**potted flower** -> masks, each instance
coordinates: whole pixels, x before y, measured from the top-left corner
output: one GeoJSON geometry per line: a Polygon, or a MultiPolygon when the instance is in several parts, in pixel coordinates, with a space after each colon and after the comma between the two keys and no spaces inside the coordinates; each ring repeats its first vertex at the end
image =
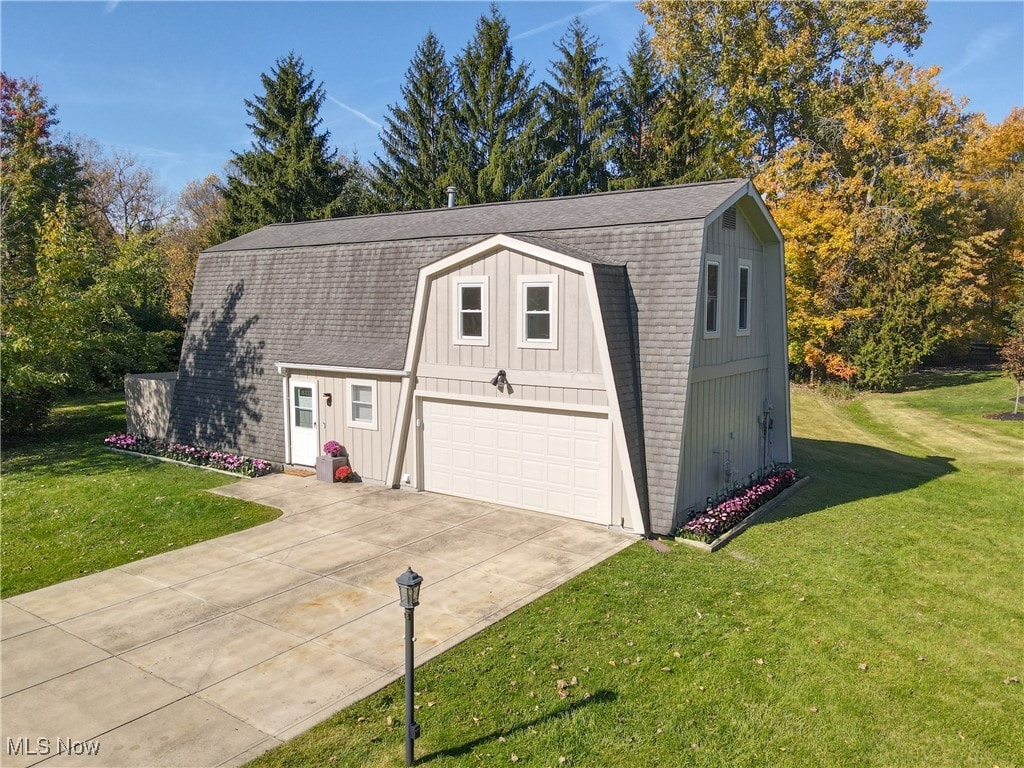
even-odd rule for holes
{"type": "Polygon", "coordinates": [[[346,449],[335,440],[331,440],[323,445],[323,454],[316,458],[316,476],[318,481],[334,482],[339,468],[348,466],[348,459],[346,449]]]}

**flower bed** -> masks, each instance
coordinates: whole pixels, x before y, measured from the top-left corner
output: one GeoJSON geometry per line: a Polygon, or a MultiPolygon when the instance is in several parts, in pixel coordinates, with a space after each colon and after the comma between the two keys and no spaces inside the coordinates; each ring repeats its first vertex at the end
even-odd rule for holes
{"type": "Polygon", "coordinates": [[[676,537],[705,542],[711,542],[738,524],[760,507],[794,484],[797,479],[795,470],[788,468],[763,479],[738,492],[731,497],[699,513],[675,532],[676,537]]]}
{"type": "Polygon", "coordinates": [[[238,474],[249,477],[258,477],[271,473],[273,469],[272,465],[264,460],[218,451],[210,451],[181,443],[169,443],[131,434],[122,433],[108,436],[103,442],[110,448],[170,459],[201,467],[205,467],[238,474]]]}

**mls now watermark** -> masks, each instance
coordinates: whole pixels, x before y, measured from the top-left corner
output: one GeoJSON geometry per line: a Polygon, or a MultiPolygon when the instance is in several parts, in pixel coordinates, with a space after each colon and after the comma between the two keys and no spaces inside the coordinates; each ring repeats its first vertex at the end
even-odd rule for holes
{"type": "Polygon", "coordinates": [[[57,738],[56,740],[45,737],[34,738],[24,737],[15,738],[7,736],[6,743],[6,753],[10,756],[20,755],[35,756],[65,755],[86,756],[93,756],[99,754],[101,743],[97,741],[82,741],[69,738],[57,738]]]}

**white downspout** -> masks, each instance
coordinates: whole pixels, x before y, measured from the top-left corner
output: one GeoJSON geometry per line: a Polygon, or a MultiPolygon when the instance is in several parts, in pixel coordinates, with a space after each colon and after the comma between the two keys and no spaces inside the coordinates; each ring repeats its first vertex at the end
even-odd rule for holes
{"type": "Polygon", "coordinates": [[[292,464],[290,431],[290,391],[289,387],[290,381],[290,374],[286,368],[282,380],[283,408],[285,432],[285,449],[284,456],[286,465],[292,464]]]}

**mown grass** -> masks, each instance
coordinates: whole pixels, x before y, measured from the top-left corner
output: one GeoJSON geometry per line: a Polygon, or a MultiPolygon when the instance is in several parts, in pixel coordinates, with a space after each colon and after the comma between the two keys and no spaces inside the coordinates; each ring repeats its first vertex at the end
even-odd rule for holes
{"type": "MultiPolygon", "coordinates": [[[[680,546],[663,555],[640,542],[417,670],[417,717],[424,733],[415,745],[420,765],[639,766],[1012,766],[1024,764],[1024,684],[1024,635],[1021,478],[1024,444],[1017,427],[973,416],[1002,409],[1006,381],[985,375],[968,382],[940,379],[939,385],[898,395],[871,395],[843,404],[797,388],[793,394],[796,462],[813,480],[781,509],[712,556],[680,546]],[[558,680],[571,682],[562,698],[558,680]]],[[[397,766],[403,763],[401,680],[250,764],[256,766],[397,766]]]]}
{"type": "Polygon", "coordinates": [[[0,532],[0,595],[7,597],[249,527],[278,517],[280,511],[203,492],[234,481],[230,476],[114,453],[104,449],[103,440],[108,434],[125,431],[124,400],[113,394],[81,396],[56,409],[44,433],[35,439],[4,443],[2,470],[2,528],[0,532]]]}

